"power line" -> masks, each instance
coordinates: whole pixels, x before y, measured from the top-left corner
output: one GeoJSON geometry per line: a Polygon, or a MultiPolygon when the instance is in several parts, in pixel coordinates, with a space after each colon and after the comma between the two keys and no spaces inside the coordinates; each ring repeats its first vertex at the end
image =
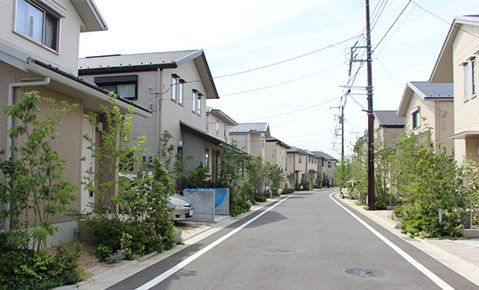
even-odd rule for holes
{"type": "Polygon", "coordinates": [[[283,113],[259,118],[244,120],[240,122],[245,122],[258,120],[267,119],[275,117],[282,116],[298,112],[307,110],[324,105],[337,99],[338,98],[336,98],[314,105],[310,106],[300,109],[283,113]]]}
{"type": "MultiPolygon", "coordinates": [[[[314,54],[341,44],[351,40],[359,36],[357,36],[357,35],[341,41],[321,48],[301,55],[287,59],[270,64],[259,67],[238,72],[224,75],[216,77],[213,77],[213,79],[218,79],[237,75],[251,72],[267,68],[274,66],[304,57],[309,55],[314,54]]],[[[202,81],[200,80],[195,80],[198,81],[202,81]]]]}
{"type": "Polygon", "coordinates": [[[247,93],[263,90],[275,87],[294,82],[302,80],[308,78],[317,74],[322,73],[329,70],[337,67],[343,65],[343,63],[341,63],[336,65],[320,71],[304,76],[299,78],[284,82],[268,86],[254,89],[238,92],[226,94],[222,94],[223,98],[225,96],[229,96],[247,93]]]}
{"type": "Polygon", "coordinates": [[[407,8],[412,1],[408,1],[408,2],[400,13],[396,18],[394,21],[380,40],[376,45],[376,48],[372,51],[374,52],[380,44],[390,31],[396,23],[407,8]]]}

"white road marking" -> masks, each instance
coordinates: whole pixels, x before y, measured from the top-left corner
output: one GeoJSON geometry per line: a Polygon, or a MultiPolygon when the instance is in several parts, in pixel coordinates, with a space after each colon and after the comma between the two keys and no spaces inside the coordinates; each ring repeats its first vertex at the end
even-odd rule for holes
{"type": "Polygon", "coordinates": [[[411,264],[431,280],[442,289],[455,289],[452,287],[436,275],[413,258],[408,254],[401,249],[370,226],[364,221],[357,216],[339,202],[332,197],[332,195],[337,193],[333,193],[328,196],[332,200],[347,212],[364,226],[375,235],[395,251],[407,261],[411,264]]]}
{"type": "Polygon", "coordinates": [[[277,203],[260,214],[222,237],[210,244],[206,247],[189,257],[184,260],[160,275],[139,287],[135,290],[144,290],[149,289],[155,286],[160,283],[198,258],[221,243],[241,230],[253,222],[258,219],[266,213],[274,208],[283,202],[287,199],[293,195],[289,195],[281,200],[277,203]]]}

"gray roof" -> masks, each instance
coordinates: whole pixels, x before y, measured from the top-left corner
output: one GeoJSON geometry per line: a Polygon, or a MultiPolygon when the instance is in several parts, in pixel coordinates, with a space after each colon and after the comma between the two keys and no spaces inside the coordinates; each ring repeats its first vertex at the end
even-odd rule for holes
{"type": "Polygon", "coordinates": [[[155,52],[153,53],[127,54],[123,55],[121,54],[98,56],[88,57],[79,59],[79,68],[78,73],[80,76],[131,72],[157,71],[159,69],[175,69],[188,62],[193,60],[200,75],[199,79],[187,79],[184,81],[193,83],[201,81],[206,89],[206,96],[208,99],[219,98],[217,90],[203,50],[185,50],[183,51],[155,52]]]}
{"type": "Polygon", "coordinates": [[[420,81],[418,82],[410,82],[410,84],[422,93],[425,99],[431,98],[440,99],[449,99],[447,98],[453,99],[453,83],[432,83],[424,81],[420,81]]]}
{"type": "Polygon", "coordinates": [[[227,124],[231,126],[235,126],[239,124],[237,122],[222,111],[218,109],[217,109],[207,106],[207,110],[206,113],[215,115],[215,116],[227,124]]]}
{"type": "Polygon", "coordinates": [[[305,155],[310,155],[310,153],[302,149],[301,149],[293,146],[288,149],[287,148],[287,153],[297,153],[305,155]]]}
{"type": "Polygon", "coordinates": [[[336,161],[336,158],[333,157],[328,154],[321,151],[313,151],[311,152],[318,156],[326,160],[336,161]]]}
{"type": "Polygon", "coordinates": [[[374,111],[374,113],[375,117],[381,126],[386,127],[404,127],[405,125],[405,118],[403,117],[397,117],[397,111],[393,110],[382,110],[380,111],[374,111]]]}
{"type": "Polygon", "coordinates": [[[291,148],[291,146],[274,137],[269,137],[271,138],[267,138],[266,142],[275,142],[287,148],[287,149],[291,148]]]}
{"type": "Polygon", "coordinates": [[[93,56],[79,59],[79,70],[86,69],[110,68],[121,67],[141,66],[154,65],[173,65],[175,64],[180,65],[185,62],[195,58],[201,50],[187,50],[183,51],[157,52],[152,53],[130,54],[119,54],[99,56],[93,56]]]}
{"type": "Polygon", "coordinates": [[[252,132],[265,133],[269,131],[269,124],[265,122],[261,122],[263,123],[240,123],[236,126],[232,127],[230,127],[230,133],[247,133],[252,132]]]}

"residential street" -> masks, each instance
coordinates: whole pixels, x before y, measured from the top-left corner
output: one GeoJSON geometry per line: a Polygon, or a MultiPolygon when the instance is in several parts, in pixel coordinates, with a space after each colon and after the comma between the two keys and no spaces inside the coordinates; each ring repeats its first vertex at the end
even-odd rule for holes
{"type": "Polygon", "coordinates": [[[378,233],[375,235],[333,200],[330,195],[335,189],[326,189],[307,192],[299,192],[286,196],[263,210],[255,213],[151,266],[145,270],[113,285],[110,289],[203,289],[439,289],[472,289],[476,286],[420,251],[360,215],[357,216],[368,223],[378,233]]]}

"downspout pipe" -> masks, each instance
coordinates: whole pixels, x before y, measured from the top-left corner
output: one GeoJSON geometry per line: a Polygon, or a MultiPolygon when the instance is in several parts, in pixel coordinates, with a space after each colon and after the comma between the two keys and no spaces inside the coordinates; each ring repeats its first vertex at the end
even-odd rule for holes
{"type": "Polygon", "coordinates": [[[158,99],[156,117],[156,130],[157,128],[156,137],[156,146],[157,156],[162,162],[161,157],[161,144],[160,140],[162,132],[162,126],[161,122],[162,112],[162,87],[163,73],[163,69],[159,68],[157,70],[157,86],[158,84],[157,91],[157,95],[158,99]]]}
{"type": "MultiPolygon", "coordinates": [[[[14,104],[14,92],[15,88],[23,87],[38,86],[45,86],[49,84],[51,79],[49,77],[45,77],[42,81],[25,82],[15,83],[10,83],[8,87],[8,106],[10,106],[14,104]]],[[[10,149],[12,145],[12,139],[8,136],[8,132],[12,128],[13,124],[12,116],[8,116],[7,121],[7,141],[6,152],[7,160],[11,160],[12,156],[12,153],[10,149]]]]}
{"type": "Polygon", "coordinates": [[[440,124],[439,107],[439,102],[437,99],[435,102],[435,142],[435,152],[438,153],[439,153],[439,145],[440,139],[439,141],[440,135],[440,127],[439,129],[440,124]]]}
{"type": "MultiPolygon", "coordinates": [[[[10,106],[14,104],[14,92],[15,88],[23,87],[36,86],[47,86],[50,82],[50,77],[46,77],[41,81],[24,82],[18,83],[10,83],[8,87],[8,105],[10,106]]],[[[7,133],[6,156],[8,161],[12,160],[12,151],[11,153],[12,140],[9,136],[8,132],[9,132],[13,125],[13,120],[11,116],[7,116],[7,133]]],[[[10,229],[10,220],[8,217],[5,221],[4,225],[6,229],[10,229]]],[[[10,203],[6,203],[6,210],[10,210],[10,203]]]]}

